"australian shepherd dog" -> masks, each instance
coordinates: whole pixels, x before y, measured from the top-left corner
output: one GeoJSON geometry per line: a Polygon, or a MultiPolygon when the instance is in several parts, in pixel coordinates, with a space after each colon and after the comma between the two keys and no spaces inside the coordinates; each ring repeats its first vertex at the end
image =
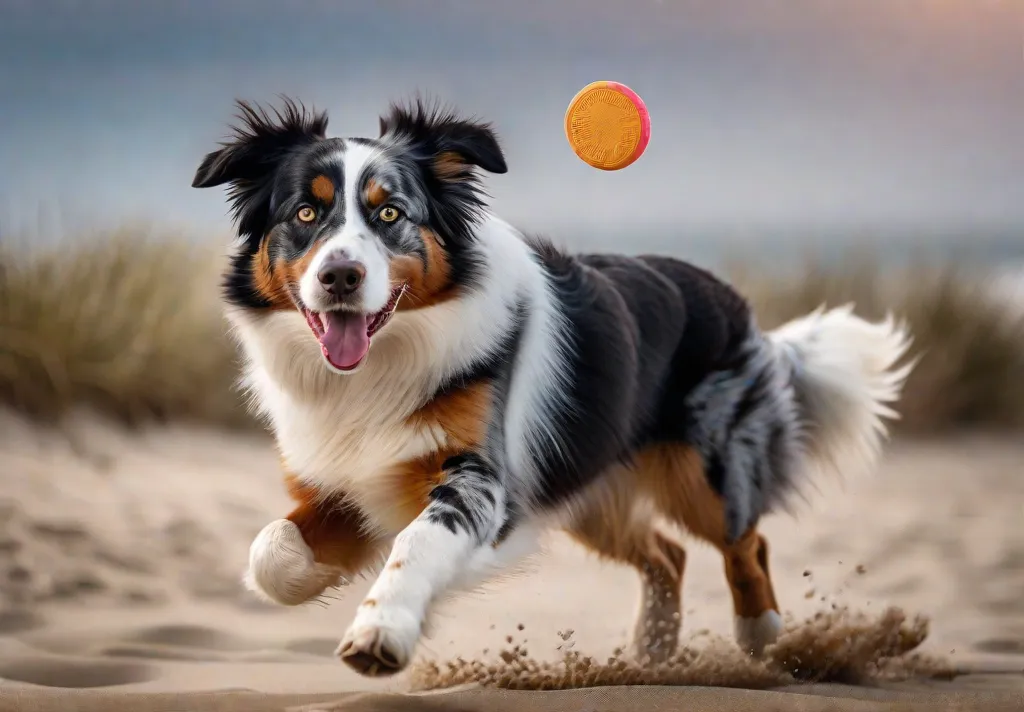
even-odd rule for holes
{"type": "Polygon", "coordinates": [[[278,604],[299,605],[367,570],[376,575],[336,653],[362,675],[390,675],[408,667],[433,607],[448,594],[476,586],[534,550],[544,529],[561,529],[597,555],[635,567],[643,585],[632,650],[638,658],[659,662],[674,653],[681,623],[681,589],[686,555],[676,533],[686,531],[720,550],[734,606],[736,642],[756,655],[780,633],[781,618],[769,575],[768,544],[756,528],[762,515],[783,508],[819,470],[871,466],[885,438],[885,422],[909,372],[907,330],[891,318],[875,323],[860,319],[847,307],[811,313],[772,331],[760,330],[745,299],[709,272],[669,256],[569,255],[544,238],[524,234],[488,211],[481,173],[505,174],[506,160],[491,126],[417,101],[387,110],[376,138],[327,137],[327,116],[289,100],[273,111],[242,101],[234,134],[200,162],[193,187],[226,186],[239,238],[222,283],[228,314],[245,355],[245,384],[276,437],[294,510],[263,528],[251,545],[246,585],[278,604]]]}

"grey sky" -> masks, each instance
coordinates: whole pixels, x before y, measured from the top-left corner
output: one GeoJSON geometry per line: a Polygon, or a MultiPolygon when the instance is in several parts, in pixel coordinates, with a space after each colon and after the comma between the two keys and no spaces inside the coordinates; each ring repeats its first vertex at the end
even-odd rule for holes
{"type": "Polygon", "coordinates": [[[498,212],[528,228],[565,233],[573,244],[644,246],[671,227],[729,235],[788,229],[826,234],[855,230],[1015,232],[1024,246],[1024,4],[1015,0],[501,0],[287,0],[190,0],[178,2],[5,0],[0,14],[0,228],[35,228],[40,214],[66,228],[84,220],[106,224],[147,217],[205,231],[226,230],[225,204],[220,194],[188,187],[195,165],[225,134],[234,96],[267,101],[284,92],[329,110],[335,135],[372,135],[386,102],[421,90],[495,122],[506,149],[510,172],[489,182],[498,212]],[[562,112],[576,90],[597,78],[627,82],[647,101],[654,133],[647,154],[623,172],[593,170],[574,157],[562,134],[562,112]]]}

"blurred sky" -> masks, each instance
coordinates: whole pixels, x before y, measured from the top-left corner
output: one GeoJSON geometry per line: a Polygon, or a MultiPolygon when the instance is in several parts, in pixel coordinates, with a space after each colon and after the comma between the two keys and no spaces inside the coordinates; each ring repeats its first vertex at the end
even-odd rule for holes
{"type": "Polygon", "coordinates": [[[828,242],[873,234],[887,240],[963,235],[1024,250],[1024,0],[394,0],[149,0],[0,0],[0,230],[74,231],[85,223],[108,225],[139,218],[185,226],[200,235],[218,235],[229,226],[223,194],[188,187],[199,159],[226,135],[235,97],[269,101],[283,92],[330,111],[332,135],[376,135],[377,116],[389,101],[424,91],[496,123],[511,171],[490,181],[496,211],[527,228],[548,231],[574,246],[638,251],[699,235],[718,244],[792,234],[828,242]],[[598,78],[630,84],[649,104],[654,132],[647,154],[618,174],[593,170],[574,157],[563,136],[563,111],[576,90],[598,78]]]}

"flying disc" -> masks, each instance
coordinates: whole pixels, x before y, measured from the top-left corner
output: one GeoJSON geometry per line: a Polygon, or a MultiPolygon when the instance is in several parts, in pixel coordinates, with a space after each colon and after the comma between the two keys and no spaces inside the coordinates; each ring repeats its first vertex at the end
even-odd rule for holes
{"type": "Polygon", "coordinates": [[[618,82],[598,81],[588,85],[578,92],[569,104],[565,116],[565,131],[568,142],[578,157],[595,168],[611,171],[623,169],[631,164],[641,156],[649,143],[651,130],[649,114],[643,100],[628,87],[618,82]]]}

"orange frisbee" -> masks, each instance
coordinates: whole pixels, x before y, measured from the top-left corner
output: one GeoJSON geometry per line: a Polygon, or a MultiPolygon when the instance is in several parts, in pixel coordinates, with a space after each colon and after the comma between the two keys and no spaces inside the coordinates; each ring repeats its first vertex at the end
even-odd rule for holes
{"type": "Polygon", "coordinates": [[[627,167],[641,156],[649,143],[651,130],[649,114],[643,100],[628,87],[618,82],[598,81],[588,85],[578,92],[569,104],[565,116],[565,131],[568,142],[577,156],[585,162],[598,169],[612,171],[627,167]]]}

